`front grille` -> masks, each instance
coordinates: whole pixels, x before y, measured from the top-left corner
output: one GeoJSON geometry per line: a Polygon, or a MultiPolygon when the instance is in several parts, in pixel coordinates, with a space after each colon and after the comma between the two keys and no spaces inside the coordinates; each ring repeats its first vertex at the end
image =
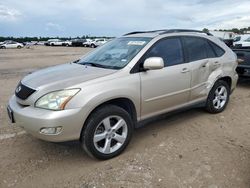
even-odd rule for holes
{"type": "Polygon", "coordinates": [[[19,98],[23,100],[25,100],[36,91],[37,90],[35,90],[24,85],[20,82],[16,88],[15,93],[15,95],[19,98]]]}

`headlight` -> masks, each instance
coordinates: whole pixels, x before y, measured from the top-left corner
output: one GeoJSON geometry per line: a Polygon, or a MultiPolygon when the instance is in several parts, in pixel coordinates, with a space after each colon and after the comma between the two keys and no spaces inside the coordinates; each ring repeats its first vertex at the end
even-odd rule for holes
{"type": "Polygon", "coordinates": [[[66,90],[62,90],[49,93],[43,96],[36,101],[35,106],[35,107],[47,109],[52,110],[63,110],[68,102],[72,99],[73,96],[77,94],[80,90],[81,89],[70,89],[66,90]]]}

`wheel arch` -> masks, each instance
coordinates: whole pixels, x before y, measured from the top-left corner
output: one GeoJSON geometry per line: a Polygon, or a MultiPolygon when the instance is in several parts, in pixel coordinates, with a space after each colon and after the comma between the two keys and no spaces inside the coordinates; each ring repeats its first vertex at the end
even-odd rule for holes
{"type": "Polygon", "coordinates": [[[223,76],[225,77],[221,77],[216,81],[221,80],[225,81],[228,85],[231,90],[232,82],[232,78],[229,76],[223,76]]]}
{"type": "Polygon", "coordinates": [[[115,105],[123,109],[127,112],[128,112],[131,117],[133,122],[133,125],[134,127],[137,122],[137,113],[135,105],[131,99],[124,97],[118,97],[120,98],[116,98],[110,99],[97,105],[96,107],[89,112],[85,121],[84,121],[80,136],[80,141],[81,139],[82,133],[84,130],[86,126],[86,124],[91,115],[95,111],[103,106],[108,105],[115,105]]]}

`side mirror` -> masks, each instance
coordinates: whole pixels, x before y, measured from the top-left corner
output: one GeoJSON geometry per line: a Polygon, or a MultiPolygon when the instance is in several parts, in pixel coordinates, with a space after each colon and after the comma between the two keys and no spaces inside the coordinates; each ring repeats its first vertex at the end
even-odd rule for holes
{"type": "Polygon", "coordinates": [[[164,60],[160,57],[151,57],[149,58],[148,58],[144,61],[143,66],[144,70],[156,70],[164,68],[164,60]]]}

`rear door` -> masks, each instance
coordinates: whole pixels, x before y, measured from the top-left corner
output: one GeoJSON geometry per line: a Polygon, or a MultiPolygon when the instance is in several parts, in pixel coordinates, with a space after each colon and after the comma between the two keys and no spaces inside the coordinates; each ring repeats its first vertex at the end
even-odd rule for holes
{"type": "Polygon", "coordinates": [[[225,53],[222,49],[217,49],[219,55],[216,54],[215,49],[215,48],[219,48],[219,47],[210,41],[204,38],[191,36],[185,36],[184,38],[183,36],[183,41],[185,48],[185,52],[192,71],[191,87],[191,91],[190,100],[198,100],[203,98],[206,97],[207,93],[206,87],[207,87],[209,77],[213,71],[221,66],[222,66],[220,62],[219,56],[220,56],[225,53]]]}
{"type": "Polygon", "coordinates": [[[169,38],[166,38],[159,41],[150,48],[146,53],[140,62],[143,63],[148,57],[159,57],[163,58],[165,66],[163,69],[157,70],[151,70],[144,72],[140,72],[141,84],[141,113],[142,119],[158,114],[162,113],[167,111],[178,107],[188,102],[190,93],[190,87],[191,73],[190,69],[189,64],[185,63],[181,39],[178,37],[173,37],[169,38]]]}

